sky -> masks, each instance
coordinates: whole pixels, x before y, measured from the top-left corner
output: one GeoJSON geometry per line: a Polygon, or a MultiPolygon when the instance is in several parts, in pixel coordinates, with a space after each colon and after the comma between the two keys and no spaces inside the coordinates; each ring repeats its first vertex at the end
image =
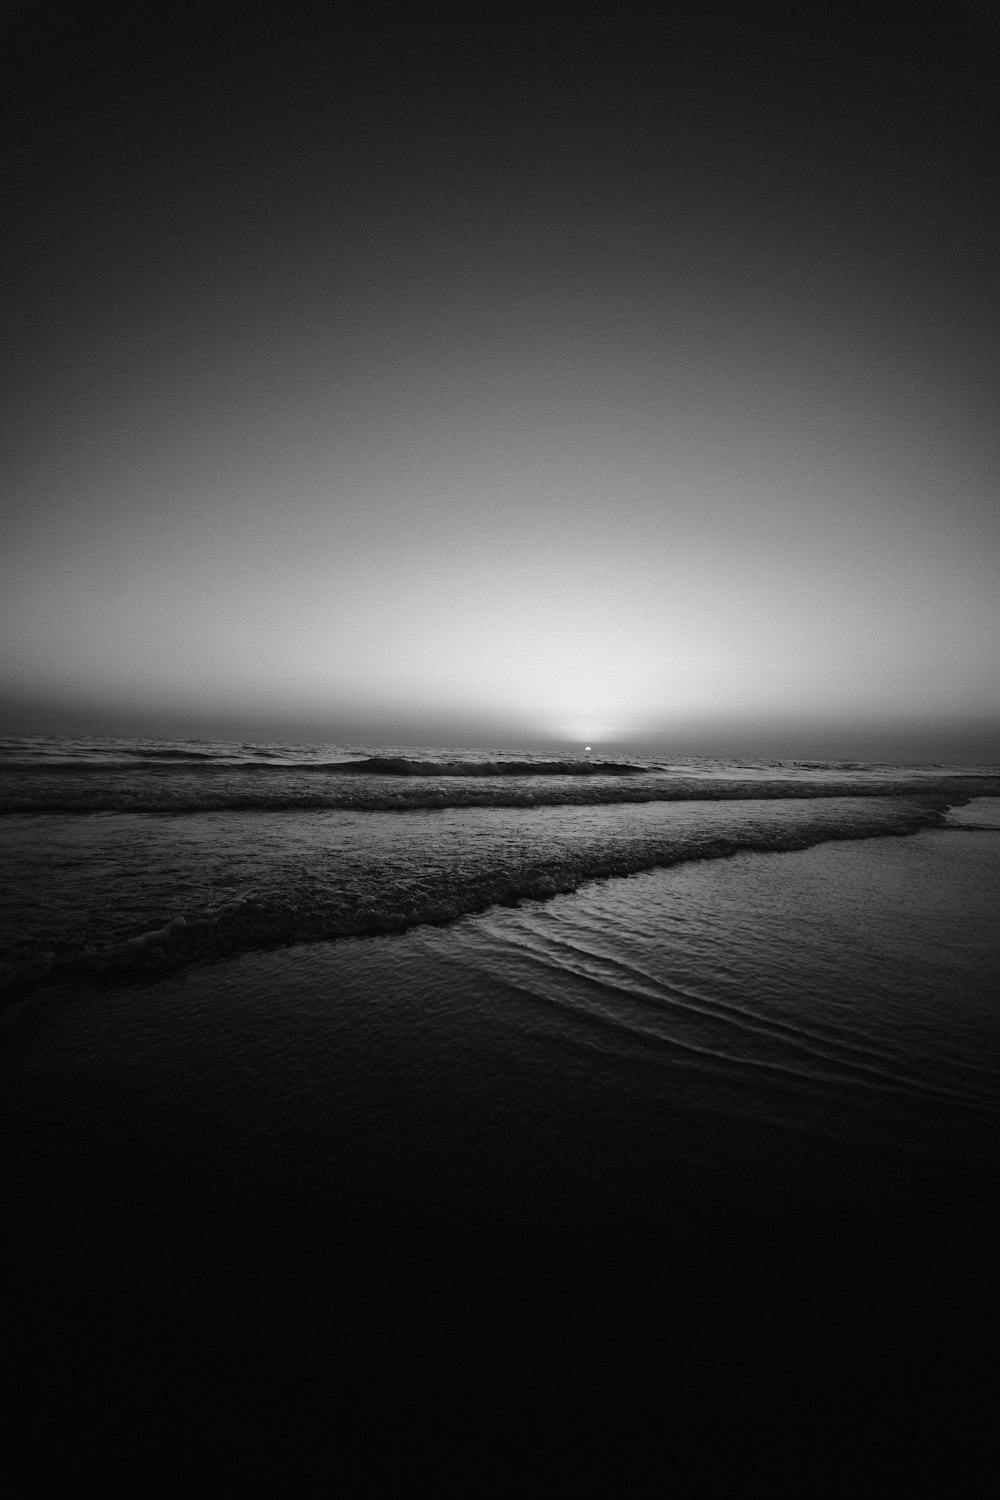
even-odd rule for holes
{"type": "Polygon", "coordinates": [[[1000,22],[978,3],[619,6],[212,4],[35,3],[3,13],[2,142],[7,228],[0,254],[2,547],[0,551],[0,728],[9,732],[142,733],[407,744],[582,745],[675,752],[1000,759],[1000,170],[1000,22]]]}

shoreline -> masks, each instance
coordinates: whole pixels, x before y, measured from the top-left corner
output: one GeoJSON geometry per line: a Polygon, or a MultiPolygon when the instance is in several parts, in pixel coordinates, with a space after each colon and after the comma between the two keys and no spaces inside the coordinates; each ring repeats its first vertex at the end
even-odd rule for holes
{"type": "MultiPolygon", "coordinates": [[[[379,890],[364,886],[327,889],[321,901],[280,888],[268,899],[253,891],[181,911],[168,909],[157,924],[124,931],[101,943],[80,934],[73,949],[64,935],[61,949],[36,942],[33,950],[6,958],[0,991],[0,1008],[15,1004],[37,990],[75,980],[100,984],[127,981],[133,974],[153,977],[241,951],[280,947],[303,941],[326,942],[405,931],[427,925],[442,925],[495,906],[546,901],[596,881],[629,877],[648,870],[726,858],[742,852],[789,852],[825,842],[891,836],[943,825],[948,808],[968,804],[970,796],[950,801],[941,795],[885,796],[879,811],[868,798],[819,799],[739,798],[738,803],[794,804],[795,817],[788,826],[696,827],[683,837],[667,822],[658,836],[656,827],[676,804],[658,805],[653,825],[640,826],[616,848],[568,844],[562,849],[489,864],[472,871],[444,866],[433,875],[382,877],[379,890]],[[817,819],[813,824],[796,822],[804,801],[817,801],[817,819]]],[[[716,822],[737,799],[711,798],[699,805],[715,804],[716,822]]],[[[518,816],[507,808],[475,809],[475,816],[518,816]]],[[[551,819],[569,818],[574,808],[546,808],[551,819]]],[[[255,808],[253,812],[264,818],[274,810],[255,808]]],[[[599,809],[610,818],[616,804],[599,809]]]]}

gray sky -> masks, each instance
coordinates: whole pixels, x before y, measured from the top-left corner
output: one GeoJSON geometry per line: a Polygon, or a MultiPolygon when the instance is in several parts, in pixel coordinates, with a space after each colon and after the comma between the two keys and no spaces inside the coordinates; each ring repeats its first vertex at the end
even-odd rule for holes
{"type": "Polygon", "coordinates": [[[997,219],[1000,36],[977,7],[676,7],[670,30],[643,31],[627,7],[560,35],[512,7],[376,6],[339,32],[323,7],[136,8],[83,3],[22,11],[4,49],[22,87],[3,104],[13,229],[6,249],[0,663],[11,729],[112,728],[351,739],[646,743],[665,749],[997,757],[1000,620],[997,219]]]}

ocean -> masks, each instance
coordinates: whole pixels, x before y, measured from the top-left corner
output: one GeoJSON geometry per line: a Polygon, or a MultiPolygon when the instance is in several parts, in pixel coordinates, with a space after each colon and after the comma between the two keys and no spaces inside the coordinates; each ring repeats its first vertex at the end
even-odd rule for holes
{"type": "Polygon", "coordinates": [[[644,1391],[677,1412],[676,1380],[699,1392],[736,1380],[753,1389],[850,1366],[853,1380],[926,1382],[988,1350],[997,1328],[992,1259],[1000,1118],[1000,775],[997,768],[526,753],[403,746],[301,746],[19,737],[0,741],[2,1052],[0,1090],[9,1272],[5,1345],[28,1400],[23,1425],[44,1448],[154,1431],[175,1455],[229,1431],[243,1454],[257,1451],[250,1431],[314,1432],[334,1381],[352,1387],[339,1415],[444,1389],[452,1415],[500,1384],[536,1401],[583,1388],[607,1403],[652,1362],[644,1391]]]}

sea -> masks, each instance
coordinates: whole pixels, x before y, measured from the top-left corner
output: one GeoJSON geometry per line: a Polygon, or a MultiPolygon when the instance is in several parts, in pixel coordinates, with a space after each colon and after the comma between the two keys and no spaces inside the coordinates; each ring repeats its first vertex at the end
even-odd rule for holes
{"type": "MultiPolygon", "coordinates": [[[[758,1438],[809,1406],[848,1469],[864,1456],[832,1435],[869,1426],[877,1390],[907,1391],[911,1408],[994,1353],[1000,1074],[1000,767],[404,747],[9,736],[0,741],[0,1126],[7,1257],[3,1347],[19,1400],[16,1427],[41,1464],[146,1446],[185,1471],[211,1446],[232,1471],[275,1459],[290,1484],[308,1451],[332,1465],[376,1414],[382,1437],[365,1450],[370,1479],[388,1449],[430,1477],[472,1427],[504,1451],[542,1431],[584,1457],[617,1410],[691,1434],[753,1406],[758,1438]]],[[[981,1418],[971,1391],[963,1407],[970,1433],[981,1418]]]]}

